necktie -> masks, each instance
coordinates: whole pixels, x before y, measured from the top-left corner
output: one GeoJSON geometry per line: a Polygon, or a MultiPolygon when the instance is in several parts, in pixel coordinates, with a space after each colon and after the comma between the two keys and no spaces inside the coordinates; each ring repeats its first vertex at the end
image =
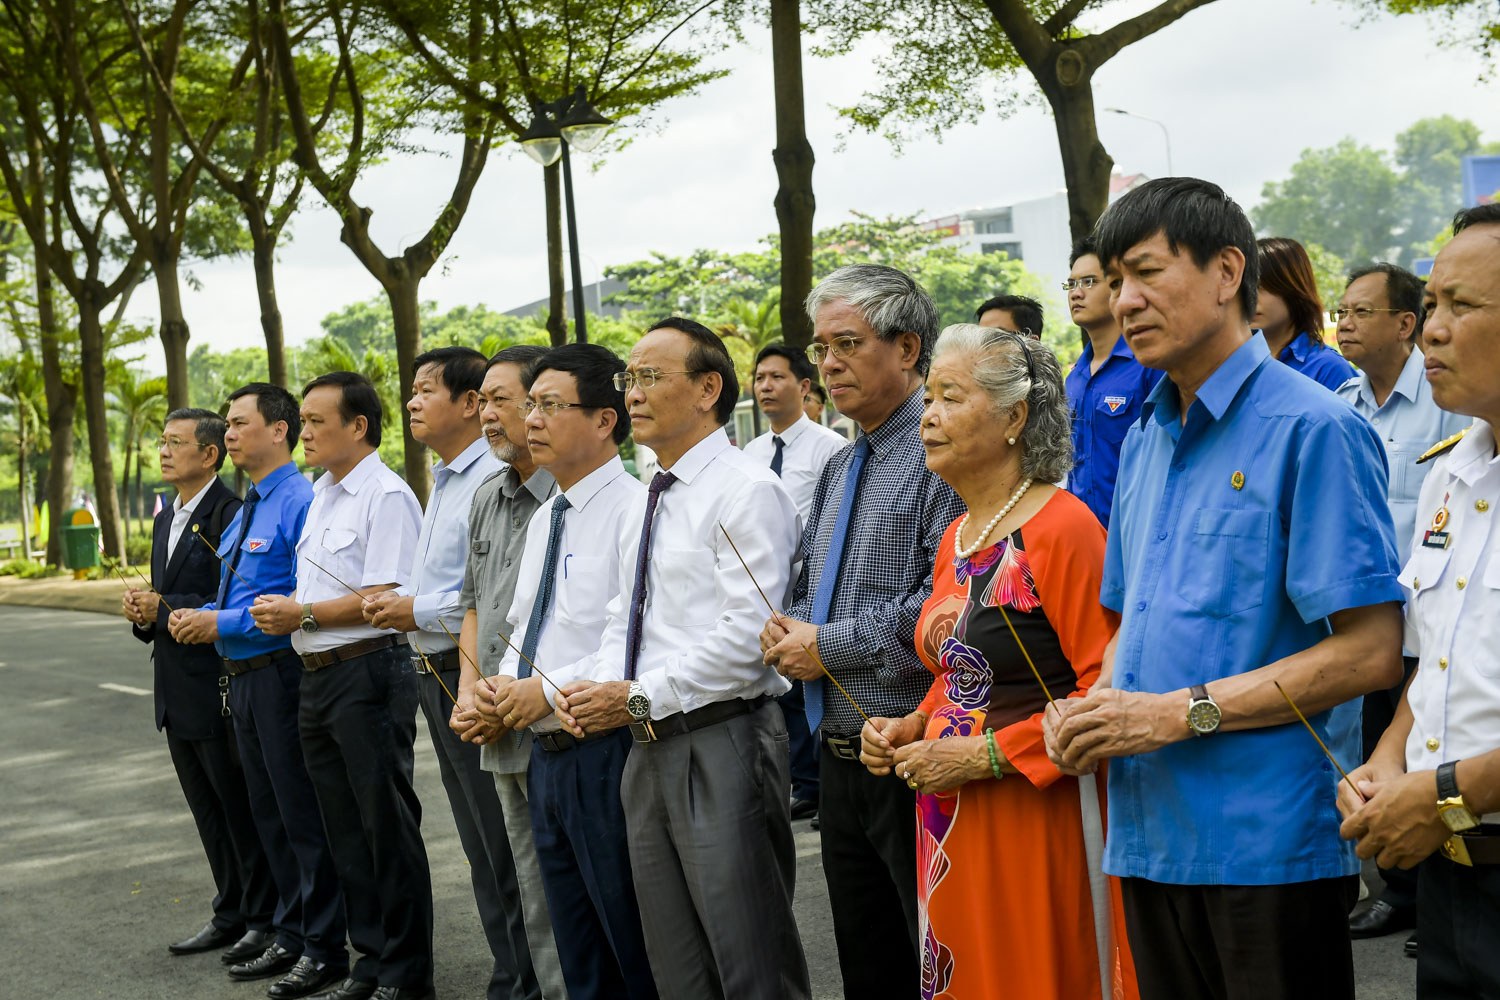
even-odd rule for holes
{"type": "MultiPolygon", "coordinates": [[[[252,485],[245,495],[243,504],[239,512],[240,528],[233,546],[229,552],[228,567],[237,568],[242,545],[248,533],[250,522],[256,505],[260,498],[257,489],[252,485]]],[[[223,610],[226,602],[232,574],[229,570],[224,570],[221,575],[217,604],[218,610],[223,610]]]]}
{"type": "Polygon", "coordinates": [[[770,464],[771,471],[779,477],[782,475],[784,442],[782,438],[778,435],[774,435],[773,440],[775,451],[770,464]]]}
{"type": "Polygon", "coordinates": [[[518,679],[531,676],[533,666],[527,661],[535,658],[541,631],[555,590],[555,573],[564,515],[569,506],[566,496],[560,493],[556,498],[551,514],[548,539],[540,585],[534,603],[522,649],[523,658],[518,665],[518,679]]]}
{"type": "MultiPolygon", "coordinates": [[[[827,622],[840,570],[859,481],[866,459],[870,453],[868,439],[862,436],[856,442],[851,463],[847,472],[842,496],[833,531],[815,595],[811,615],[811,624],[820,625],[827,622]]],[[[805,708],[810,730],[817,731],[824,713],[823,678],[804,681],[805,708]]]]}
{"type": "Polygon", "coordinates": [[[634,680],[637,675],[637,666],[642,634],[644,609],[647,598],[646,580],[654,517],[661,493],[678,480],[671,472],[657,472],[648,489],[648,497],[633,586],[626,655],[625,680],[634,680]]]}

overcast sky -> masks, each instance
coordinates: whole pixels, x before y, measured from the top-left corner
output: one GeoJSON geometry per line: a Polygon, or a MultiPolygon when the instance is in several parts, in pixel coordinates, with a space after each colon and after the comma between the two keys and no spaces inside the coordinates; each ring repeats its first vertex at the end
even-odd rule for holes
{"type": "MultiPolygon", "coordinates": [[[[1169,127],[1175,171],[1216,180],[1247,208],[1255,204],[1264,181],[1284,176],[1301,151],[1349,137],[1387,149],[1396,133],[1420,117],[1446,112],[1478,122],[1488,140],[1500,139],[1500,83],[1479,81],[1480,61],[1466,52],[1435,47],[1433,30],[1421,18],[1386,18],[1359,24],[1352,5],[1332,0],[1220,0],[1118,54],[1095,78],[1095,101],[1161,120],[1169,127]]],[[[692,97],[668,104],[624,152],[610,156],[598,171],[574,174],[585,283],[605,266],[642,258],[652,249],[676,255],[700,247],[748,249],[774,228],[773,97],[768,34],[760,32],[719,61],[733,72],[692,97]]],[[[838,152],[836,135],[845,128],[832,107],[853,102],[875,79],[864,53],[838,60],[805,59],[808,130],[817,158],[814,177],[819,228],[848,218],[850,212],[936,216],[1043,195],[1063,186],[1053,122],[1040,106],[907,144],[900,157],[880,138],[854,134],[838,152]]],[[[482,303],[502,311],[546,295],[541,170],[512,143],[493,154],[448,253],[422,285],[422,297],[448,307],[482,303]]],[[[276,282],[290,344],[319,335],[319,320],[328,313],[380,290],[338,238],[337,219],[310,190],[280,256],[276,282]]],[[[391,161],[359,180],[354,195],[373,209],[372,236],[389,255],[421,237],[451,184],[453,162],[432,155],[391,161]]],[[[202,290],[183,289],[193,343],[225,349],[262,343],[250,262],[243,259],[191,266],[202,290]]],[[[1146,122],[1101,113],[1100,136],[1121,170],[1159,176],[1168,172],[1161,129],[1146,122]]],[[[134,295],[129,314],[140,322],[157,322],[155,288],[144,284],[134,295]]],[[[1150,3],[1129,0],[1106,7],[1099,23],[1112,23],[1150,3]]],[[[143,363],[163,371],[160,346],[153,340],[143,363]]]]}

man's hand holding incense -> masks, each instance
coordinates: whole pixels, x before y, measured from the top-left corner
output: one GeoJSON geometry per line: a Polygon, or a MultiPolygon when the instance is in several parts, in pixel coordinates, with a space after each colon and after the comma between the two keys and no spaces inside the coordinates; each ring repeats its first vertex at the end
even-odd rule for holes
{"type": "Polygon", "coordinates": [[[488,723],[478,712],[471,696],[461,691],[450,712],[449,727],[462,740],[480,745],[489,742],[485,737],[486,731],[490,730],[492,736],[499,728],[488,723]]]}
{"type": "Polygon", "coordinates": [[[198,644],[215,642],[219,637],[216,612],[191,609],[176,609],[169,618],[169,632],[176,641],[183,644],[198,644]]]}
{"type": "Polygon", "coordinates": [[[817,652],[817,625],[781,616],[777,619],[768,621],[761,635],[761,641],[765,663],[774,667],[784,676],[790,679],[806,681],[823,677],[822,671],[808,651],[817,652]]]}
{"type": "Polygon", "coordinates": [[[1359,812],[1373,795],[1379,787],[1402,776],[1405,772],[1403,760],[1392,763],[1382,761],[1377,754],[1368,762],[1349,772],[1349,778],[1364,798],[1359,798],[1349,786],[1349,781],[1340,781],[1337,786],[1337,807],[1342,817],[1347,819],[1359,812]]]}
{"type": "Polygon", "coordinates": [[[1056,731],[1056,746],[1060,756],[1059,766],[1072,772],[1094,772],[1100,762],[1109,758],[1148,753],[1189,736],[1186,718],[1187,697],[1106,689],[1094,689],[1069,712],[1056,731]]]}
{"type": "Polygon", "coordinates": [[[556,699],[556,715],[563,724],[577,738],[604,732],[626,725],[633,721],[626,707],[630,684],[627,680],[598,683],[591,681],[577,681],[564,686],[556,699]]]}
{"type": "Polygon", "coordinates": [[[157,621],[160,604],[160,597],[155,593],[148,590],[132,590],[129,595],[132,599],[134,607],[140,618],[140,624],[152,624],[157,621]]]}
{"type": "Polygon", "coordinates": [[[1340,829],[1340,836],[1356,842],[1356,854],[1363,859],[1373,859],[1382,868],[1411,868],[1434,853],[1452,834],[1435,809],[1438,798],[1435,770],[1406,773],[1385,782],[1364,782],[1358,787],[1369,796],[1365,805],[1344,821],[1340,829]]]}
{"type": "Polygon", "coordinates": [[[366,621],[376,628],[407,632],[416,631],[418,626],[414,616],[414,607],[415,597],[409,596],[404,597],[391,591],[384,591],[368,597],[362,607],[361,611],[366,621]]]}
{"type": "Polygon", "coordinates": [[[505,730],[496,712],[496,686],[507,682],[511,679],[503,676],[481,677],[476,680],[471,691],[466,694],[460,689],[459,700],[450,719],[450,728],[465,741],[480,745],[491,744],[505,730]],[[473,720],[459,719],[458,706],[470,707],[475,715],[473,720]]]}
{"type": "Polygon", "coordinates": [[[923,713],[916,712],[901,718],[874,717],[868,720],[861,730],[861,761],[873,775],[882,776],[890,774],[895,762],[896,749],[921,739],[927,720],[923,713]]]}
{"type": "Polygon", "coordinates": [[[136,591],[133,587],[127,589],[122,596],[122,614],[136,626],[144,626],[146,622],[135,602],[136,591]]]}
{"type": "Polygon", "coordinates": [[[274,636],[289,635],[300,628],[302,613],[302,606],[290,596],[282,595],[263,595],[257,596],[249,610],[256,625],[263,633],[274,636]]]}
{"type": "Polygon", "coordinates": [[[497,701],[496,707],[503,725],[517,731],[522,731],[553,712],[553,707],[547,698],[544,683],[540,677],[532,676],[517,680],[507,686],[502,699],[497,701]]]}

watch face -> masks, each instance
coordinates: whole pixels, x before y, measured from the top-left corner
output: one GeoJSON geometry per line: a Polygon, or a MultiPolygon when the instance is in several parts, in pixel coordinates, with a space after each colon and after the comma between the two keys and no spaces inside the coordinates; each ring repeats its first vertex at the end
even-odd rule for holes
{"type": "Polygon", "coordinates": [[[1205,734],[1214,732],[1220,724],[1221,716],[1220,710],[1216,704],[1210,700],[1200,700],[1192,703],[1189,708],[1188,715],[1189,724],[1198,734],[1205,734]]]}
{"type": "Polygon", "coordinates": [[[627,698],[626,707],[628,712],[636,721],[641,721],[649,717],[650,707],[649,699],[643,694],[632,694],[627,698]]]}
{"type": "Polygon", "coordinates": [[[1451,799],[1439,803],[1439,811],[1440,817],[1452,832],[1457,833],[1469,830],[1479,825],[1479,821],[1460,799],[1456,801],[1451,799]]]}
{"type": "Polygon", "coordinates": [[[300,626],[301,630],[305,632],[314,632],[318,630],[318,626],[315,620],[310,615],[302,619],[300,626]]]}

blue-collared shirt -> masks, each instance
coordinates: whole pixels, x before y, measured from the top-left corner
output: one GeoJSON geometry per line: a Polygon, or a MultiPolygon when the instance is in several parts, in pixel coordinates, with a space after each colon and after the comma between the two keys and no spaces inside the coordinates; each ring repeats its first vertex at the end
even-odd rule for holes
{"type": "MultiPolygon", "coordinates": [[[[1183,424],[1177,388],[1169,379],[1157,384],[1125,440],[1100,600],[1122,615],[1111,683],[1124,691],[1170,692],[1253,670],[1311,647],[1331,633],[1327,617],[1341,610],[1402,601],[1382,448],[1371,426],[1343,402],[1271,358],[1264,338],[1255,334],[1202,384],[1183,424]]],[[[1109,761],[1109,826],[1104,867],[1111,874],[1176,884],[1285,884],[1358,872],[1352,845],[1338,837],[1334,771],[1301,725],[1291,723],[1177,742],[1154,752],[1109,761]]],[[[1360,728],[1357,698],[1309,720],[1347,769],[1358,762],[1360,728]]]]}
{"type": "Polygon", "coordinates": [[[1397,549],[1403,563],[1409,555],[1415,527],[1418,497],[1430,465],[1417,465],[1417,459],[1432,446],[1466,428],[1473,419],[1439,409],[1432,398],[1431,389],[1424,372],[1424,356],[1415,348],[1410,354],[1393,389],[1383,405],[1377,405],[1367,374],[1361,372],[1339,387],[1338,394],[1371,423],[1384,446],[1390,471],[1388,500],[1394,524],[1397,549]]]}
{"type": "MultiPolygon", "coordinates": [[[[209,603],[205,609],[217,611],[219,637],[216,646],[222,657],[242,659],[291,648],[290,636],[270,636],[261,631],[250,616],[249,607],[259,594],[292,595],[296,589],[295,551],[313,495],[313,487],[298,471],[295,463],[289,461],[263,478],[255,487],[259,496],[234,569],[250,586],[231,573],[224,608],[209,603]]],[[[248,508],[243,507],[223,530],[219,552],[221,558],[229,561],[231,548],[239,537],[241,520],[248,508]]],[[[229,572],[221,569],[221,577],[229,572]]]]}
{"type": "Polygon", "coordinates": [[[1324,343],[1321,338],[1315,339],[1307,331],[1299,334],[1278,354],[1278,360],[1294,370],[1333,391],[1337,391],[1343,383],[1356,374],[1354,367],[1336,350],[1324,343]]]}
{"type": "Polygon", "coordinates": [[[1094,355],[1093,345],[1090,341],[1066,378],[1065,389],[1070,409],[1074,464],[1068,478],[1068,490],[1084,502],[1105,526],[1109,526],[1121,447],[1126,431],[1136,420],[1148,394],[1162,376],[1162,371],[1142,367],[1135,359],[1123,336],[1119,336],[1107,358],[1097,372],[1090,371],[1094,355]]]}

